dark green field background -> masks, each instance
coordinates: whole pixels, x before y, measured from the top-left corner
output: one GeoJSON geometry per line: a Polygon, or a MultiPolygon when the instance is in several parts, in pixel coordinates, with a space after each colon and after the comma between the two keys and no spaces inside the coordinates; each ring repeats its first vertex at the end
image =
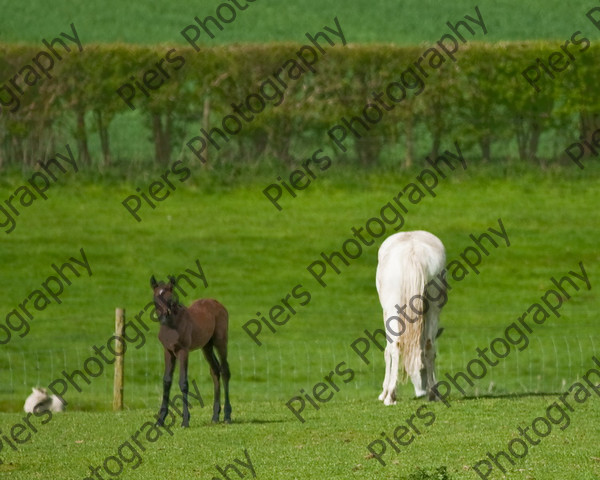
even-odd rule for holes
{"type": "MultiPolygon", "coordinates": [[[[441,35],[441,30],[447,21],[469,14],[474,15],[474,6],[484,9],[489,41],[501,41],[543,39],[561,40],[568,38],[575,30],[581,30],[587,20],[583,17],[588,10],[595,6],[594,2],[578,2],[569,4],[557,0],[546,2],[522,2],[514,0],[475,3],[462,0],[443,6],[439,2],[411,0],[399,3],[386,0],[358,0],[345,4],[307,0],[299,2],[269,1],[258,0],[252,4],[241,0],[240,5],[249,5],[232,24],[207,43],[286,41],[299,41],[306,31],[315,28],[337,16],[347,30],[349,41],[357,43],[387,43],[408,44],[429,43],[441,35]]],[[[101,2],[82,2],[72,1],[56,2],[50,7],[36,1],[19,4],[6,0],[0,2],[3,14],[0,23],[0,41],[13,42],[37,42],[46,35],[51,35],[73,22],[85,32],[85,42],[123,42],[141,44],[182,44],[183,40],[179,32],[193,21],[194,15],[202,18],[215,12],[218,2],[196,1],[168,1],[124,3],[116,0],[101,2]]],[[[585,26],[592,38],[599,38],[598,34],[585,26]]]]}

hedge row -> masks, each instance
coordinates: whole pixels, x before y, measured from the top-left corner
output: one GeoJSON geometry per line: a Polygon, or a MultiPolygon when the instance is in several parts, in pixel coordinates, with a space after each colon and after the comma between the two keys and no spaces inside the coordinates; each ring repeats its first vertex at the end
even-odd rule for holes
{"type": "MultiPolygon", "coordinates": [[[[153,143],[155,162],[166,163],[200,129],[223,128],[223,119],[230,115],[224,124],[236,132],[218,155],[248,162],[267,154],[288,162],[310,153],[305,142],[330,143],[327,130],[355,116],[377,117],[375,94],[388,90],[398,97],[404,84],[407,97],[388,110],[379,102],[383,120],[369,124],[368,131],[354,120],[354,127],[362,136],[345,143],[363,163],[375,163],[385,149],[402,148],[404,163],[413,162],[416,142],[426,138],[429,144],[428,153],[435,154],[446,139],[460,139],[462,143],[479,148],[484,160],[504,158],[506,145],[513,144],[520,160],[534,161],[558,159],[569,144],[597,129],[600,110],[599,67],[597,61],[600,47],[593,46],[562,59],[561,72],[550,70],[549,55],[561,49],[559,43],[547,42],[462,45],[455,55],[456,62],[430,54],[421,66],[437,60],[439,68],[428,67],[420,74],[416,62],[430,46],[352,45],[327,48],[314,63],[314,74],[299,62],[297,44],[239,45],[195,49],[169,46],[85,45],[82,52],[63,53],[46,78],[32,61],[41,50],[39,46],[0,45],[0,164],[32,164],[70,137],[76,142],[81,164],[111,164],[119,154],[111,150],[110,126],[116,117],[132,110],[116,92],[132,93],[125,83],[145,80],[157,89],[146,88],[148,96],[137,86],[133,104],[149,133],[138,140],[153,143]],[[551,79],[540,66],[539,93],[520,73],[539,58],[555,78],[551,79]],[[237,126],[233,105],[245,102],[260,111],[260,94],[267,107],[237,126]],[[97,134],[101,151],[90,152],[90,137],[97,134]],[[540,140],[550,138],[551,152],[540,153],[540,140]],[[277,88],[285,94],[279,106],[277,88]]],[[[207,150],[214,156],[218,150],[210,145],[207,150]]]]}

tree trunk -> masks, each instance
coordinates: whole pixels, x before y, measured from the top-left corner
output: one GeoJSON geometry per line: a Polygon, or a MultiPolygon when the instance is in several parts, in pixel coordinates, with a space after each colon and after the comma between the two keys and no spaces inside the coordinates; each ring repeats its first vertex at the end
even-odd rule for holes
{"type": "Polygon", "coordinates": [[[489,162],[491,159],[491,139],[489,135],[483,135],[479,140],[480,147],[482,152],[482,160],[485,162],[489,162]]]}
{"type": "MultiPolygon", "coordinates": [[[[211,105],[210,98],[206,97],[204,101],[203,107],[203,111],[202,124],[204,129],[208,132],[210,127],[209,123],[210,121],[210,115],[211,105]]],[[[207,147],[204,152],[204,157],[206,163],[209,159],[209,150],[207,147]]]]}
{"type": "Polygon", "coordinates": [[[406,146],[405,167],[409,168],[413,165],[414,155],[414,119],[412,113],[408,118],[406,122],[406,127],[405,131],[406,139],[406,146]]]}
{"type": "Polygon", "coordinates": [[[155,149],[155,160],[157,164],[164,165],[168,163],[170,154],[170,144],[171,122],[171,117],[167,114],[164,126],[161,116],[158,114],[153,114],[152,118],[155,149]]]}
{"type": "Polygon", "coordinates": [[[96,109],[95,114],[96,114],[97,126],[99,134],[103,159],[103,165],[108,167],[111,163],[110,143],[109,139],[108,126],[105,122],[101,111],[97,110],[96,109]]]}
{"type": "Polygon", "coordinates": [[[532,161],[537,160],[537,155],[539,143],[540,138],[542,133],[542,129],[541,125],[538,121],[534,120],[531,123],[531,130],[529,138],[528,147],[528,156],[532,161]]]}
{"type": "Polygon", "coordinates": [[[432,150],[430,156],[432,159],[436,159],[439,157],[439,153],[441,144],[441,131],[436,131],[434,134],[432,145],[432,150]]]}
{"type": "Polygon", "coordinates": [[[363,136],[355,140],[355,149],[360,162],[365,167],[366,167],[377,163],[382,147],[381,139],[375,136],[363,136]]]}
{"type": "Polygon", "coordinates": [[[75,135],[77,144],[79,159],[80,164],[89,166],[91,162],[90,152],[89,154],[87,135],[85,124],[85,112],[79,110],[76,114],[76,133],[75,135]]]}
{"type": "Polygon", "coordinates": [[[515,121],[516,125],[515,133],[517,138],[517,142],[520,160],[527,160],[527,134],[526,130],[522,116],[518,116],[515,121]]]}

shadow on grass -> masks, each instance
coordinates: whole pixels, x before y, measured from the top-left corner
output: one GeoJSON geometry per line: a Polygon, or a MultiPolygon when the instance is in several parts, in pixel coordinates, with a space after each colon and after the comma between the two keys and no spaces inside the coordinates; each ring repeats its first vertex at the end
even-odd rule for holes
{"type": "MultiPolygon", "coordinates": [[[[456,395],[450,397],[446,400],[468,400],[491,399],[513,399],[515,398],[557,396],[562,394],[565,392],[521,392],[519,393],[499,393],[497,394],[489,393],[478,395],[472,395],[460,396],[456,395]]],[[[429,402],[425,397],[413,397],[409,401],[414,401],[429,402]]],[[[437,403],[442,401],[437,398],[431,402],[437,403]]],[[[600,388],[599,384],[598,388],[600,388]]]]}
{"type": "Polygon", "coordinates": [[[221,419],[217,424],[208,419],[203,419],[199,425],[203,427],[208,427],[215,426],[213,427],[221,426],[223,427],[239,425],[255,425],[270,424],[285,423],[289,423],[294,421],[294,419],[287,419],[283,418],[279,419],[257,418],[256,417],[250,418],[238,418],[232,415],[232,419],[231,423],[226,423],[221,419]]]}
{"type": "Polygon", "coordinates": [[[294,419],[264,419],[255,418],[251,419],[234,419],[231,423],[248,424],[261,424],[282,423],[288,423],[294,421],[294,419]]]}
{"type": "Polygon", "coordinates": [[[522,393],[513,393],[491,394],[487,394],[467,396],[461,398],[467,400],[490,399],[496,398],[501,399],[521,398],[530,397],[537,397],[556,396],[560,395],[565,392],[524,392],[522,393]]]}

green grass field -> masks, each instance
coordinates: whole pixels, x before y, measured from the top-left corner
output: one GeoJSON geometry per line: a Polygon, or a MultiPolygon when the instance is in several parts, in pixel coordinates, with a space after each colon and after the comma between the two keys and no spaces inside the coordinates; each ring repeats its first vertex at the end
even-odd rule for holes
{"type": "MultiPolygon", "coordinates": [[[[331,272],[323,289],[305,269],[323,251],[338,250],[353,226],[361,225],[416,175],[414,171],[354,179],[335,171],[277,212],[261,195],[266,179],[227,191],[206,193],[192,184],[177,191],[137,224],[120,203],[132,187],[80,186],[75,178],[49,192],[51,198],[22,215],[16,228],[4,241],[2,263],[10,266],[10,282],[6,282],[3,311],[11,309],[48,276],[50,264],[78,255],[83,246],[94,275],[76,279],[61,297],[63,302],[38,313],[26,338],[13,340],[2,348],[14,356],[25,350],[32,359],[37,349],[67,358],[66,370],[82,368],[82,361],[111,336],[115,306],[126,307],[131,319],[150,299],[149,277],[190,269],[199,258],[210,287],[195,289],[188,298],[213,295],[230,309],[233,425],[211,427],[209,407],[192,411],[192,429],[159,439],[143,456],[141,467],[127,469],[126,478],[145,478],[161,464],[174,478],[207,478],[218,473],[213,466],[240,457],[245,447],[256,462],[258,478],[378,478],[446,466],[453,478],[477,478],[463,467],[482,459],[488,450],[505,448],[519,426],[530,422],[590,367],[595,348],[595,291],[597,252],[594,239],[598,217],[594,204],[598,187],[597,172],[583,175],[568,169],[542,176],[532,170],[518,178],[501,178],[476,167],[441,181],[435,198],[430,197],[411,207],[404,229],[428,229],[444,239],[449,260],[458,257],[471,242],[467,235],[481,233],[503,221],[512,245],[494,250],[481,263],[479,276],[471,274],[453,288],[441,319],[446,329],[439,343],[438,376],[463,370],[478,346],[486,346],[551,286],[550,279],[574,270],[581,260],[589,272],[592,289],[578,292],[562,307],[560,320],[553,317],[533,331],[528,348],[508,357],[469,392],[493,397],[474,400],[452,395],[453,408],[431,406],[439,419],[402,454],[387,453],[391,464],[383,469],[375,459],[366,459],[366,445],[408,418],[423,402],[412,400],[412,386],[402,386],[400,404],[384,409],[376,399],[383,373],[383,357],[374,346],[368,367],[349,346],[366,329],[380,328],[381,315],[374,286],[377,245],[373,245],[338,276],[331,272]],[[245,322],[279,302],[298,283],[311,293],[311,301],[274,334],[265,331],[259,348],[241,328],[245,322]],[[318,411],[307,406],[304,425],[284,406],[301,389],[308,391],[343,360],[356,377],[318,411]],[[194,437],[194,455],[184,452],[194,437]]],[[[159,402],[162,366],[159,343],[152,332],[143,347],[127,355],[126,412],[110,413],[111,395],[102,385],[111,383],[111,370],[66,396],[71,411],[52,420],[16,452],[4,449],[1,457],[14,478],[36,478],[34,472],[46,471],[47,456],[40,453],[58,444],[65,449],[47,465],[61,478],[84,478],[89,464],[101,463],[155,413],[159,402]]],[[[543,478],[568,470],[575,457],[583,479],[599,473],[593,446],[598,437],[592,426],[600,412],[593,398],[572,414],[572,422],[566,431],[557,430],[511,470],[510,478],[543,478]]],[[[15,377],[13,389],[3,389],[3,433],[24,416],[18,412],[31,385],[19,383],[20,371],[3,371],[3,386],[15,377]]],[[[192,357],[190,370],[207,405],[212,401],[210,381],[204,360],[198,352],[192,357]]],[[[38,374],[43,386],[61,375],[42,359],[38,374]]]]}
{"type": "MultiPolygon", "coordinates": [[[[235,463],[245,478],[272,479],[478,479],[472,465],[503,449],[538,418],[593,366],[592,355],[598,356],[598,195],[600,170],[593,156],[582,171],[571,163],[542,170],[513,161],[482,164],[475,149],[464,149],[467,171],[453,171],[417,204],[409,204],[402,230],[428,229],[444,241],[448,260],[458,259],[476,236],[503,223],[510,240],[483,256],[478,271],[454,282],[440,320],[445,330],[438,343],[437,379],[464,370],[471,360],[553,287],[552,281],[584,265],[592,288],[571,289],[559,312],[533,328],[522,351],[514,350],[462,396],[454,390],[447,405],[414,400],[412,384],[400,385],[398,405],[385,408],[377,399],[383,378],[384,356],[373,344],[367,354],[368,366],[351,347],[352,342],[383,325],[375,284],[377,249],[392,228],[337,273],[328,271],[324,289],[306,269],[322,255],[340,249],[345,241],[420,173],[420,166],[402,172],[393,164],[368,171],[341,155],[296,198],[284,195],[278,212],[261,193],[267,185],[292,173],[282,163],[261,161],[236,173],[190,164],[191,176],[154,209],[143,205],[138,224],[120,202],[157,179],[163,171],[122,163],[113,170],[72,172],[47,191],[48,198],[21,208],[12,232],[3,235],[0,262],[4,267],[0,308],[0,422],[0,474],[11,479],[51,478],[86,479],[93,467],[122,463],[120,478],[223,479],[217,467],[235,463]],[[232,425],[211,425],[212,383],[202,354],[195,351],[190,360],[190,379],[197,383],[205,406],[192,408],[191,428],[158,433],[149,441],[146,434],[159,406],[162,386],[162,348],[156,337],[157,324],[130,346],[125,357],[125,410],[112,413],[112,365],[104,366],[98,377],[68,388],[66,413],[24,421],[23,404],[33,385],[45,386],[84,365],[113,334],[115,307],[124,307],[130,322],[151,300],[150,275],[163,279],[196,267],[200,262],[209,285],[189,288],[184,303],[200,297],[217,297],[229,309],[232,425]],[[39,312],[30,307],[29,332],[14,327],[10,341],[2,337],[7,316],[55,273],[51,265],[79,257],[83,248],[93,274],[81,272],[55,301],[39,312]],[[299,284],[311,299],[274,333],[263,327],[260,348],[244,330],[242,325],[280,303],[299,284]],[[294,397],[309,392],[342,362],[354,374],[318,411],[307,402],[302,424],[285,405],[294,397]],[[366,447],[414,421],[419,429],[412,442],[397,451],[388,442],[383,467],[366,447]],[[254,473],[233,460],[244,460],[250,456],[254,473]],[[413,420],[418,408],[430,416],[413,420]],[[12,449],[10,435],[24,441],[12,449]],[[447,476],[432,473],[445,466],[447,476]]],[[[447,21],[473,12],[474,4],[462,1],[440,7],[432,2],[332,2],[307,1],[297,4],[255,2],[214,39],[214,43],[303,40],[305,32],[321,28],[337,14],[353,42],[430,43],[441,35],[447,21]]],[[[0,42],[40,42],[76,23],[84,42],[181,43],[180,30],[199,16],[213,15],[220,2],[88,3],[59,2],[50,6],[37,0],[23,5],[0,0],[0,42]]],[[[588,480],[600,478],[599,434],[600,405],[594,393],[573,403],[568,420],[552,422],[552,430],[503,474],[496,467],[488,478],[535,479],[563,478],[588,480]]],[[[488,41],[553,39],[559,44],[583,27],[593,43],[597,37],[584,14],[594,5],[507,1],[485,6],[491,27],[488,41]]],[[[124,117],[114,123],[113,150],[120,162],[143,155],[148,144],[124,117]]],[[[34,172],[1,172],[0,203],[1,207],[34,172]]],[[[104,471],[101,478],[117,478],[104,471]]]]}
{"type": "MultiPolygon", "coordinates": [[[[388,447],[385,467],[367,456],[366,446],[384,431],[390,435],[395,427],[404,423],[420,402],[406,400],[405,405],[385,409],[373,401],[354,400],[328,404],[319,416],[304,425],[288,417],[278,403],[262,402],[242,403],[236,406],[236,422],[227,426],[210,424],[207,411],[193,411],[192,426],[187,430],[175,430],[172,438],[166,432],[153,443],[144,442],[147,450],[141,453],[141,464],[137,459],[124,466],[123,478],[157,478],[162,475],[172,478],[222,478],[215,466],[225,467],[236,459],[245,460],[244,449],[250,455],[257,478],[318,478],[349,479],[406,478],[422,469],[430,473],[440,466],[446,466],[451,478],[480,478],[468,468],[490,451],[495,452],[504,449],[519,425],[529,425],[554,400],[550,397],[530,397],[518,399],[459,400],[450,410],[438,403],[430,407],[438,419],[397,454],[388,447]]],[[[12,463],[0,466],[4,475],[10,478],[47,478],[52,471],[52,478],[84,478],[108,456],[115,455],[119,446],[128,440],[151,416],[151,411],[139,411],[111,414],[110,421],[105,414],[77,412],[57,418],[52,426],[39,433],[23,453],[10,455],[12,463]]],[[[508,478],[573,478],[589,480],[598,478],[597,436],[592,427],[599,419],[598,410],[590,401],[571,414],[571,425],[563,431],[556,429],[509,471],[508,478]]],[[[253,478],[247,468],[240,468],[246,478],[253,478]]],[[[231,478],[239,478],[235,473],[230,472],[231,478]]],[[[489,478],[503,478],[497,474],[489,478]]]]}

